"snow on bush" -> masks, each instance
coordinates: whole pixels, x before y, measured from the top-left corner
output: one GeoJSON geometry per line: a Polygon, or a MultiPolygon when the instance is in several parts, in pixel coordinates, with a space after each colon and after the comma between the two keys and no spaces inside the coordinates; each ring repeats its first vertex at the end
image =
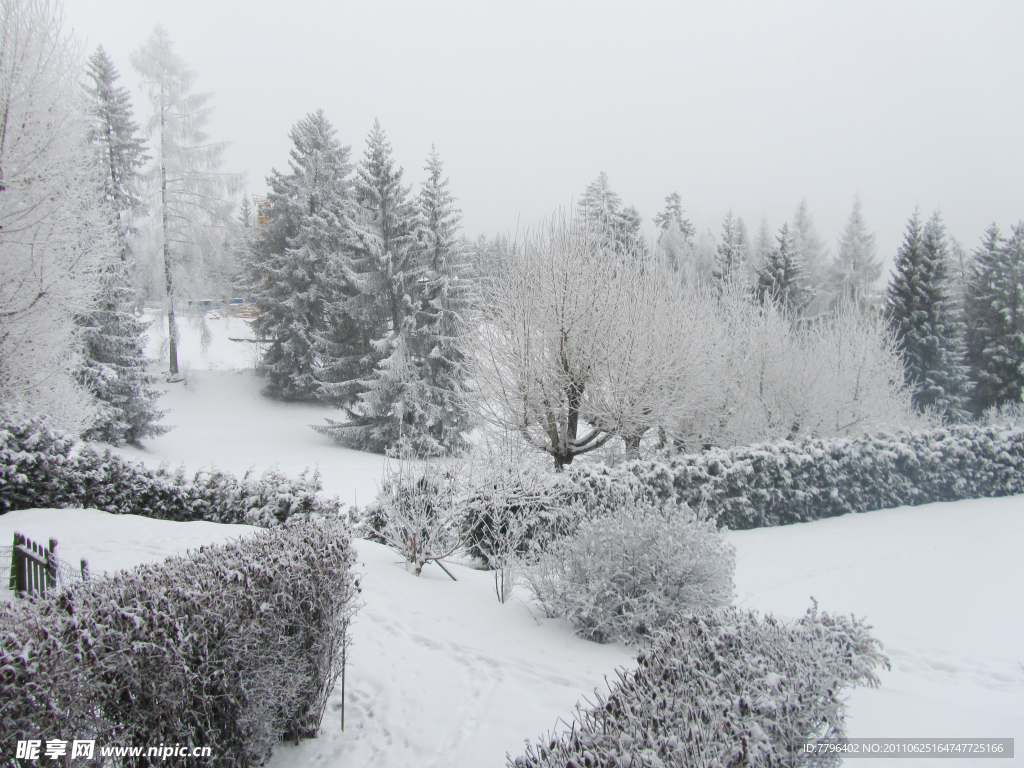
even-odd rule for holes
{"type": "Polygon", "coordinates": [[[406,457],[389,463],[386,468],[381,490],[374,502],[367,510],[367,533],[396,550],[414,569],[415,575],[419,576],[425,564],[451,556],[464,545],[461,520],[456,499],[462,485],[457,464],[418,463],[406,457]]]}
{"type": "Polygon", "coordinates": [[[9,740],[93,738],[110,747],[184,743],[212,747],[211,765],[244,766],[261,764],[281,737],[315,736],[342,664],[349,624],[357,607],[358,582],[351,572],[355,557],[346,527],[338,520],[296,521],[226,545],[203,547],[197,552],[76,585],[56,597],[15,601],[0,616],[0,730],[9,740]]]}
{"type": "Polygon", "coordinates": [[[643,639],[666,625],[683,610],[691,612],[722,606],[732,598],[735,553],[713,521],[700,516],[684,506],[669,504],[662,507],[634,502],[600,515],[585,518],[573,533],[555,540],[532,560],[524,575],[526,584],[548,616],[569,618],[579,636],[600,642],[643,639]]]}
{"type": "Polygon", "coordinates": [[[340,513],[340,503],[335,499],[323,499],[318,495],[322,487],[318,472],[305,472],[297,479],[288,478],[277,469],[268,469],[258,479],[248,473],[242,478],[214,468],[200,470],[188,478],[182,469],[172,473],[164,469],[151,470],[107,451],[101,452],[48,425],[46,421],[0,411],[0,512],[38,507],[76,507],[100,509],[115,514],[135,514],[152,518],[179,521],[203,520],[221,523],[243,523],[267,527],[277,525],[292,516],[316,514],[332,516],[340,513]]]}
{"type": "Polygon", "coordinates": [[[601,498],[618,493],[652,501],[672,501],[707,510],[722,526],[744,529],[809,521],[849,513],[936,502],[1024,493],[1024,430],[977,426],[959,426],[909,433],[769,444],[727,449],[713,449],[700,454],[672,456],[661,461],[633,461],[618,467],[584,465],[569,467],[566,473],[581,498],[601,498]]]}
{"type": "Polygon", "coordinates": [[[625,766],[669,768],[688,766],[748,766],[839,765],[839,757],[816,757],[802,749],[807,744],[834,742],[844,736],[842,689],[853,684],[878,685],[875,668],[889,663],[861,620],[817,613],[817,605],[802,618],[791,625],[734,608],[680,619],[648,650],[640,652],[635,672],[618,671],[618,680],[592,705],[577,711],[571,731],[551,735],[526,749],[525,755],[508,761],[509,768],[564,768],[568,766],[625,766]]]}

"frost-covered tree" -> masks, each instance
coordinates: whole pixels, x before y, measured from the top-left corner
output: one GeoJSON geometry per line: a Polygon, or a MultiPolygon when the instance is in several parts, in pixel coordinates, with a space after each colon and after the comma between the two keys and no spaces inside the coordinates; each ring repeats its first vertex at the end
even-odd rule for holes
{"type": "Polygon", "coordinates": [[[642,219],[636,208],[632,206],[623,208],[621,198],[611,188],[607,173],[601,172],[595,180],[589,184],[578,202],[579,212],[590,224],[595,231],[600,231],[614,246],[618,252],[646,253],[646,244],[640,231],[642,219]]]}
{"type": "Polygon", "coordinates": [[[404,290],[399,326],[377,345],[388,351],[371,375],[362,383],[365,388],[347,423],[328,421],[328,425],[315,429],[345,444],[369,450],[432,456],[464,452],[468,446],[464,436],[471,428],[465,398],[465,364],[462,344],[476,297],[457,235],[460,217],[437,154],[432,150],[426,168],[428,176],[422,187],[416,204],[415,241],[408,245],[408,255],[400,261],[407,276],[395,287],[404,290]]]}
{"type": "Polygon", "coordinates": [[[240,184],[241,176],[221,172],[226,142],[209,142],[204,129],[210,117],[210,93],[191,93],[197,76],[173,50],[170,38],[162,27],[157,26],[144,45],[132,54],[131,60],[148,93],[152,109],[147,129],[152,142],[153,160],[147,173],[149,206],[153,215],[153,227],[166,301],[170,380],[180,380],[177,355],[178,332],[175,311],[177,291],[191,282],[203,280],[209,265],[223,259],[234,206],[230,199],[240,184]]]}
{"type": "Polygon", "coordinates": [[[678,284],[662,261],[635,253],[622,253],[582,215],[571,219],[562,216],[547,222],[526,239],[521,251],[484,302],[487,312],[473,341],[473,381],[480,389],[477,401],[482,418],[501,428],[521,434],[533,446],[550,454],[558,469],[618,436],[633,446],[649,430],[677,421],[703,396],[704,372],[691,364],[687,353],[700,336],[689,340],[676,332],[690,327],[673,314],[680,305],[673,294],[678,284]]]}
{"type": "Polygon", "coordinates": [[[806,271],[806,285],[811,294],[806,313],[816,314],[828,307],[827,281],[829,269],[829,249],[816,228],[806,200],[802,199],[794,215],[791,230],[793,249],[806,271]]]}
{"type": "Polygon", "coordinates": [[[970,396],[971,409],[978,415],[990,408],[1021,401],[1024,390],[1024,221],[1013,227],[1011,238],[1004,240],[995,224],[989,227],[968,272],[965,302],[967,360],[972,388],[970,396]]]}
{"type": "Polygon", "coordinates": [[[913,389],[914,405],[920,409],[934,409],[947,421],[961,421],[965,416],[964,405],[966,382],[966,370],[963,364],[962,328],[951,294],[949,257],[944,227],[937,211],[923,228],[916,210],[908,223],[904,240],[897,253],[894,272],[887,292],[886,311],[895,333],[904,364],[906,381],[913,389]]]}
{"type": "Polygon", "coordinates": [[[881,276],[882,262],[878,259],[874,233],[869,232],[862,211],[862,204],[858,195],[855,199],[851,214],[840,238],[837,254],[830,267],[828,281],[832,293],[841,300],[848,299],[859,301],[870,294],[873,286],[881,276]]]}
{"type": "Polygon", "coordinates": [[[115,83],[119,76],[109,57],[101,47],[89,58],[87,97],[88,121],[87,137],[102,186],[103,198],[117,238],[118,251],[104,265],[100,292],[89,311],[77,317],[82,346],[82,361],[77,375],[79,380],[92,394],[98,405],[97,419],[84,437],[116,444],[137,443],[141,438],[158,435],[167,430],[155,424],[162,414],[154,404],[160,393],[152,388],[156,376],[147,373],[144,332],[147,326],[135,315],[134,276],[136,261],[130,245],[134,219],[141,213],[142,203],[139,193],[139,173],[145,162],[144,143],[134,120],[128,91],[115,83]]]}
{"type": "Polygon", "coordinates": [[[335,377],[349,379],[361,370],[355,362],[368,355],[367,333],[338,307],[351,293],[347,251],[351,243],[351,190],[349,148],[341,145],[324,113],[320,109],[295,123],[289,134],[291,145],[288,174],[273,170],[268,178],[270,214],[245,266],[246,284],[250,299],[260,310],[252,325],[258,338],[266,344],[256,369],[265,377],[264,395],[287,400],[313,400],[323,397],[324,344],[330,339],[336,343],[326,361],[335,377]]]}
{"type": "Polygon", "coordinates": [[[662,230],[668,230],[673,224],[687,243],[691,243],[696,232],[692,223],[684,217],[681,198],[677,192],[673,192],[665,198],[666,207],[664,211],[655,216],[654,223],[662,230]]]}
{"type": "Polygon", "coordinates": [[[736,219],[730,209],[723,222],[721,242],[717,245],[715,260],[715,266],[712,274],[715,281],[719,284],[737,282],[742,282],[746,275],[747,253],[741,220],[736,219]]]}
{"type": "Polygon", "coordinates": [[[792,236],[787,222],[781,228],[776,238],[776,244],[765,256],[758,270],[755,294],[761,303],[772,302],[791,317],[798,315],[807,305],[812,295],[806,284],[806,271],[798,253],[794,250],[792,236]]]}
{"type": "Polygon", "coordinates": [[[0,397],[4,402],[47,415],[60,427],[80,434],[95,418],[90,394],[75,381],[76,355],[75,316],[90,310],[99,285],[103,266],[117,251],[114,231],[102,202],[102,187],[85,145],[87,123],[82,106],[80,79],[82,70],[73,40],[63,27],[61,6],[45,0],[5,0],[2,5],[2,45],[0,49],[0,397]]]}

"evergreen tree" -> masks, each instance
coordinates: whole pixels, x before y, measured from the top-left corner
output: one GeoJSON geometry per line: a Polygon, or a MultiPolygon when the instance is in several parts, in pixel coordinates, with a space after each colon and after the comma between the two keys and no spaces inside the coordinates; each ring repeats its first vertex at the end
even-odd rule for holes
{"type": "Polygon", "coordinates": [[[89,125],[86,136],[95,160],[105,205],[114,228],[118,251],[104,264],[100,290],[91,310],[76,317],[82,344],[82,356],[77,378],[93,395],[99,405],[97,419],[83,435],[87,439],[100,440],[117,445],[164,433],[167,429],[156,424],[162,414],[154,405],[160,393],[152,388],[156,377],[146,372],[144,325],[135,314],[132,287],[135,259],[129,245],[133,217],[138,214],[142,206],[138,191],[138,174],[145,161],[144,146],[133,118],[129,94],[125,88],[116,85],[119,74],[101,46],[89,59],[87,71],[90,82],[87,92],[89,125]]]}
{"type": "Polygon", "coordinates": [[[730,209],[723,223],[722,234],[722,241],[718,244],[715,259],[716,263],[712,273],[714,280],[720,284],[744,280],[746,272],[746,258],[748,249],[742,229],[742,222],[734,217],[730,209]]]}
{"type": "Polygon", "coordinates": [[[579,209],[585,220],[613,244],[619,252],[646,254],[647,247],[640,231],[642,218],[635,207],[622,208],[621,198],[612,190],[606,173],[601,172],[595,180],[588,185],[578,204],[579,209]]]}
{"type": "Polygon", "coordinates": [[[313,428],[352,448],[381,452],[400,452],[406,449],[430,452],[420,441],[430,417],[424,412],[419,390],[422,376],[416,341],[419,334],[417,310],[426,276],[422,250],[416,246],[417,210],[402,182],[402,169],[395,165],[391,147],[378,121],[374,122],[363,158],[357,170],[356,197],[359,207],[354,262],[358,277],[355,294],[344,301],[343,306],[368,331],[372,353],[363,360],[365,373],[358,378],[342,382],[334,388],[344,396],[337,401],[347,408],[349,419],[345,424],[332,421],[313,428]]]}
{"type": "Polygon", "coordinates": [[[654,222],[661,230],[666,231],[673,225],[680,233],[687,244],[691,244],[696,231],[693,225],[688,219],[684,218],[680,194],[673,192],[665,198],[666,206],[664,211],[655,216],[654,222]]]}
{"type": "Polygon", "coordinates": [[[794,251],[793,242],[788,223],[781,228],[776,238],[776,245],[767,254],[758,271],[755,293],[761,304],[771,302],[791,316],[797,315],[808,305],[811,295],[805,284],[806,272],[798,254],[794,251]]]}
{"type": "Polygon", "coordinates": [[[154,155],[148,175],[166,299],[169,349],[169,381],[180,381],[177,356],[178,331],[175,310],[176,291],[189,281],[202,285],[209,276],[203,266],[223,260],[233,205],[229,198],[240,184],[241,175],[221,173],[226,142],[210,143],[204,129],[209,119],[211,94],[190,92],[197,76],[173,50],[171,40],[159,25],[143,46],[132,54],[132,62],[148,91],[153,112],[148,124],[154,155]]]}
{"type": "Polygon", "coordinates": [[[965,302],[967,357],[972,388],[970,400],[971,409],[978,415],[990,407],[1020,401],[1024,390],[1024,221],[1012,229],[1011,239],[1004,240],[995,224],[987,230],[981,247],[977,252],[968,274],[965,302]]]}
{"type": "Polygon", "coordinates": [[[329,121],[320,110],[298,121],[288,134],[292,142],[288,175],[273,169],[268,179],[270,215],[257,240],[246,268],[246,286],[260,312],[252,324],[258,338],[268,343],[256,368],[268,380],[263,391],[267,396],[288,400],[312,400],[322,397],[322,354],[326,339],[335,341],[334,354],[328,358],[332,371],[346,379],[358,373],[358,369],[348,370],[344,364],[367,355],[368,343],[364,335],[338,307],[350,293],[347,250],[351,244],[351,192],[349,148],[341,146],[329,121]],[[341,346],[356,350],[346,358],[341,354],[341,346]]]}
{"type": "Polygon", "coordinates": [[[862,206],[859,196],[855,198],[853,209],[839,241],[838,253],[830,268],[828,281],[833,294],[840,300],[849,299],[857,302],[870,293],[872,287],[881,275],[882,263],[878,260],[874,234],[869,232],[862,213],[862,206]]]}
{"type": "Polygon", "coordinates": [[[806,199],[802,199],[794,215],[791,230],[794,251],[805,268],[807,285],[813,296],[808,306],[808,312],[816,313],[824,309],[827,304],[827,295],[826,286],[828,274],[828,248],[818,232],[808,207],[806,199]]]}
{"type": "Polygon", "coordinates": [[[963,362],[962,330],[950,292],[950,264],[944,228],[937,211],[923,228],[916,210],[909,222],[904,241],[897,254],[894,273],[887,294],[887,315],[897,337],[897,343],[904,361],[906,382],[914,389],[913,398],[915,406],[920,409],[933,408],[948,422],[958,422],[967,415],[963,409],[966,372],[963,362]]]}

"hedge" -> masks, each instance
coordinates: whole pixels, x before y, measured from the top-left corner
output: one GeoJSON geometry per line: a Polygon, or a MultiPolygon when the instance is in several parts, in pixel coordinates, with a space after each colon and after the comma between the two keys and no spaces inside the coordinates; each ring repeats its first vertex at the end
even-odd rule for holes
{"type": "Polygon", "coordinates": [[[351,571],[355,556],[345,526],[338,520],[293,521],[222,546],[208,546],[190,554],[73,586],[54,598],[17,600],[0,615],[0,732],[5,733],[4,751],[23,739],[97,739],[96,764],[100,765],[99,746],[210,745],[212,757],[185,761],[194,765],[247,766],[263,763],[278,739],[315,735],[341,666],[349,623],[356,608],[358,584],[351,571]]]}
{"type": "Polygon", "coordinates": [[[242,478],[213,468],[200,470],[189,478],[182,469],[172,473],[163,468],[153,470],[107,451],[100,451],[48,426],[44,421],[0,412],[0,513],[27,508],[94,508],[117,514],[137,514],[152,518],[179,521],[204,521],[274,526],[294,515],[338,515],[341,504],[335,499],[325,499],[318,495],[322,487],[318,472],[305,472],[297,479],[290,479],[274,468],[266,471],[258,479],[248,473],[242,478]]]}
{"type": "Polygon", "coordinates": [[[843,737],[843,689],[854,684],[878,685],[875,667],[889,664],[861,621],[817,613],[816,607],[791,625],[735,608],[682,618],[649,649],[641,652],[635,672],[618,671],[618,679],[592,705],[578,709],[570,730],[528,746],[524,755],[508,761],[510,768],[673,768],[740,765],[748,766],[839,765],[837,756],[812,759],[804,745],[834,743],[843,737]]]}
{"type": "Polygon", "coordinates": [[[810,521],[849,513],[936,502],[1024,493],[1024,430],[974,426],[960,426],[911,433],[715,449],[697,455],[681,455],[657,461],[634,461],[618,467],[581,464],[567,469],[575,496],[592,505],[624,493],[653,501],[670,500],[697,508],[705,507],[722,527],[745,529],[810,521]]]}

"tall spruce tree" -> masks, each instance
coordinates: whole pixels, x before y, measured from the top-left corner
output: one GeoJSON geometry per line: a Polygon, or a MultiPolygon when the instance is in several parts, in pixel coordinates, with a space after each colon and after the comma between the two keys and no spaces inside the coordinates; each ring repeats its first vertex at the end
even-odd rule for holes
{"type": "Polygon", "coordinates": [[[715,266],[712,272],[712,276],[717,283],[722,284],[742,281],[746,278],[747,249],[744,231],[741,220],[737,219],[730,210],[723,222],[721,242],[717,246],[715,258],[715,266]]]}
{"type": "Polygon", "coordinates": [[[909,222],[904,240],[897,253],[894,273],[888,289],[886,306],[890,324],[896,333],[898,347],[903,357],[906,381],[913,389],[913,402],[918,409],[934,409],[946,422],[959,422],[967,416],[964,408],[966,381],[962,335],[963,331],[951,293],[949,256],[944,227],[937,211],[923,228],[916,210],[909,222]]]}
{"type": "Polygon", "coordinates": [[[322,350],[325,340],[347,337],[352,354],[344,358],[339,342],[328,359],[334,373],[347,380],[360,371],[352,362],[368,355],[368,339],[338,307],[350,293],[347,252],[351,245],[351,181],[350,148],[341,145],[324,113],[319,110],[298,121],[291,130],[290,173],[273,170],[268,178],[270,215],[259,234],[245,271],[249,297],[260,311],[253,324],[258,339],[266,343],[257,367],[266,380],[263,394],[280,399],[306,401],[322,398],[322,350]]]}
{"type": "Polygon", "coordinates": [[[806,285],[806,272],[798,253],[794,249],[792,235],[787,222],[781,228],[776,238],[776,244],[766,255],[758,270],[755,294],[761,303],[772,302],[789,315],[796,316],[806,307],[811,297],[811,292],[806,285]]]}
{"type": "Polygon", "coordinates": [[[417,310],[426,268],[416,241],[417,210],[402,182],[403,170],[395,164],[391,146],[377,120],[367,139],[367,146],[357,171],[355,196],[358,204],[354,250],[355,294],[344,301],[345,311],[369,332],[372,354],[365,358],[365,375],[345,382],[345,400],[338,400],[348,411],[348,422],[340,423],[329,420],[327,425],[313,428],[352,448],[381,452],[400,452],[407,447],[420,449],[409,443],[420,430],[422,416],[411,390],[419,385],[420,373],[414,339],[417,334],[417,310]]]}
{"type": "Polygon", "coordinates": [[[417,199],[415,261],[418,276],[414,294],[408,297],[412,310],[403,317],[401,328],[387,339],[389,354],[379,362],[347,424],[330,421],[316,430],[350,446],[400,455],[435,456],[463,453],[469,447],[464,436],[472,428],[465,400],[465,361],[461,347],[474,301],[475,287],[471,279],[472,265],[468,263],[457,235],[461,215],[448,188],[439,157],[433,149],[425,169],[429,173],[417,199]]]}
{"type": "Polygon", "coordinates": [[[634,205],[623,208],[621,198],[611,188],[607,173],[601,172],[595,180],[589,184],[578,203],[578,207],[585,220],[613,244],[617,250],[623,253],[647,253],[647,246],[640,230],[642,218],[634,205]]]}
{"type": "Polygon", "coordinates": [[[826,285],[828,274],[828,248],[818,232],[809,209],[806,199],[802,199],[794,215],[791,230],[793,249],[806,270],[806,285],[813,294],[806,311],[813,314],[825,309],[828,303],[826,285]]]}
{"type": "Polygon", "coordinates": [[[995,224],[986,231],[981,248],[976,253],[968,274],[965,302],[967,357],[971,385],[970,408],[978,416],[987,408],[1021,400],[1024,392],[1024,221],[1013,227],[1010,240],[1004,240],[995,224]]]}
{"type": "Polygon", "coordinates": [[[839,301],[850,300],[858,302],[871,293],[872,287],[882,274],[882,262],[878,259],[874,233],[869,232],[863,215],[861,199],[857,195],[851,214],[840,238],[838,252],[829,270],[828,281],[831,291],[839,301]]]}
{"type": "Polygon", "coordinates": [[[82,359],[77,378],[92,394],[99,405],[97,421],[82,435],[87,439],[100,440],[117,445],[161,434],[167,430],[156,423],[163,413],[154,406],[160,393],[152,388],[156,377],[147,373],[144,334],[147,326],[134,314],[135,300],[132,290],[135,258],[130,246],[133,218],[140,213],[142,205],[139,193],[139,173],[146,159],[144,145],[133,118],[130,97],[126,89],[117,85],[118,72],[101,46],[90,58],[87,66],[88,86],[86,91],[89,123],[86,136],[93,153],[106,209],[115,231],[117,250],[103,267],[100,291],[91,310],[78,316],[77,322],[82,343],[82,359]]]}

